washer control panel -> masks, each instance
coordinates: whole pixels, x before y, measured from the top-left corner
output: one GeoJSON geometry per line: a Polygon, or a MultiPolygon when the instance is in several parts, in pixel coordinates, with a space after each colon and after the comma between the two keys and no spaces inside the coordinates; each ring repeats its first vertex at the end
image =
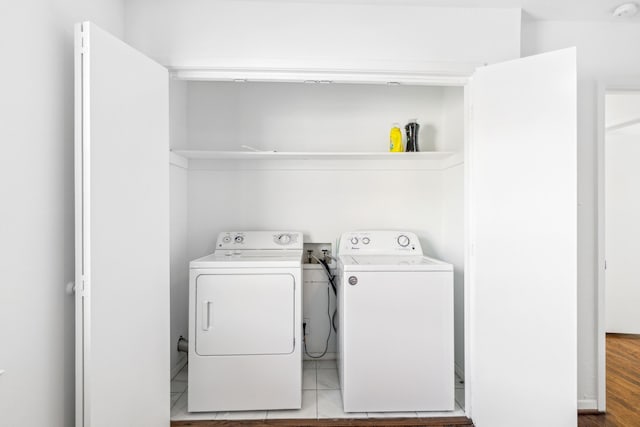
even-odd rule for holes
{"type": "Polygon", "coordinates": [[[341,237],[339,247],[339,254],[343,255],[348,254],[364,253],[375,254],[411,254],[422,255],[422,249],[418,238],[415,233],[406,231],[384,231],[361,231],[344,233],[341,237]]]}
{"type": "Polygon", "coordinates": [[[303,249],[303,236],[301,232],[289,231],[229,231],[218,234],[216,245],[216,249],[253,250],[285,249],[290,250],[303,249]]]}

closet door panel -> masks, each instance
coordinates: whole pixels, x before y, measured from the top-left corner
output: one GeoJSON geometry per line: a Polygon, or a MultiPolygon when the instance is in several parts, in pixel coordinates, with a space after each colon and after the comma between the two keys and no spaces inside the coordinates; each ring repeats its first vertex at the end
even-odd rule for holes
{"type": "Polygon", "coordinates": [[[85,22],[76,27],[76,301],[77,426],[110,426],[117,425],[160,426],[169,424],[169,195],[168,122],[168,74],[166,69],[91,23],[85,22]]]}
{"type": "Polygon", "coordinates": [[[552,419],[555,426],[575,426],[577,410],[576,272],[577,268],[576,75],[575,49],[567,49],[485,67],[475,73],[471,81],[470,164],[470,232],[471,236],[469,314],[470,348],[468,359],[471,366],[471,383],[467,401],[477,427],[532,426],[546,425],[552,419]]]}

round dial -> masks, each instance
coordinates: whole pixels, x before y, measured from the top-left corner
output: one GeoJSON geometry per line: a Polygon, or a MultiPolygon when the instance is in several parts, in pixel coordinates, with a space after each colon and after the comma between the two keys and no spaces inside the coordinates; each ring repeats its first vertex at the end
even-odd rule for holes
{"type": "Polygon", "coordinates": [[[366,245],[368,245],[370,243],[370,239],[368,237],[364,237],[363,239],[362,237],[362,243],[366,245]]]}
{"type": "Polygon", "coordinates": [[[291,236],[288,234],[282,234],[277,237],[278,241],[278,243],[283,244],[285,245],[290,243],[291,241],[291,236]]]}
{"type": "Polygon", "coordinates": [[[243,243],[244,239],[244,237],[239,235],[235,237],[234,241],[237,243],[243,243]]]}
{"type": "Polygon", "coordinates": [[[223,238],[223,242],[228,243],[231,241],[231,237],[230,236],[226,236],[223,238]]]}
{"type": "Polygon", "coordinates": [[[354,245],[358,244],[359,240],[357,237],[352,237],[350,240],[350,242],[354,245]]]}
{"type": "Polygon", "coordinates": [[[406,247],[409,245],[410,241],[410,239],[405,235],[400,235],[397,239],[398,244],[402,247],[406,247]]]}

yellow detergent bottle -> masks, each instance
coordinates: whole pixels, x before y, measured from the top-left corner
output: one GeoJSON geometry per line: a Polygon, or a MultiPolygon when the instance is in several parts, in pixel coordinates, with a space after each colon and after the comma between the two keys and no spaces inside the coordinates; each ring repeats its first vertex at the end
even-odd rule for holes
{"type": "Polygon", "coordinates": [[[390,143],[389,152],[404,152],[402,141],[402,132],[399,123],[393,123],[390,133],[390,143]]]}

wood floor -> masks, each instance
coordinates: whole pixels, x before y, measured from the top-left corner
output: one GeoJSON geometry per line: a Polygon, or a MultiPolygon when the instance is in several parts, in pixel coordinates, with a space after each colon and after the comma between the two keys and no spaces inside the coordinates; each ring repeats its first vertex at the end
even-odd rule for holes
{"type": "Polygon", "coordinates": [[[607,356],[607,413],[603,415],[579,415],[579,427],[640,427],[640,335],[607,334],[606,340],[607,356]]]}

